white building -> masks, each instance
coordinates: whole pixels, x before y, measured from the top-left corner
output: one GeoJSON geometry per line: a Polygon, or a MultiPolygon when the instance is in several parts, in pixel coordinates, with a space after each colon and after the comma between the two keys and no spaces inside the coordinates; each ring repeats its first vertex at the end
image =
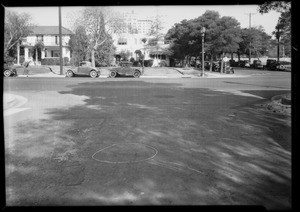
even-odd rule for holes
{"type": "MultiPolygon", "coordinates": [[[[21,51],[21,56],[23,52],[25,62],[26,61],[29,61],[33,59],[32,57],[33,53],[33,48],[38,41],[42,41],[44,45],[44,49],[41,52],[41,59],[46,58],[59,58],[60,54],[59,47],[59,27],[57,26],[37,26],[32,28],[32,32],[30,35],[23,39],[21,46],[20,45],[21,51]]],[[[70,39],[71,34],[73,34],[71,31],[63,27],[62,28],[62,56],[71,59],[70,50],[68,43],[70,39]]]]}
{"type": "Polygon", "coordinates": [[[150,36],[146,36],[143,34],[137,34],[123,33],[121,34],[114,34],[113,37],[114,43],[113,43],[116,48],[116,60],[120,60],[120,56],[119,56],[122,51],[125,52],[129,51],[128,52],[130,53],[129,60],[132,56],[136,61],[138,59],[138,55],[136,53],[137,51],[141,51],[145,56],[145,60],[153,59],[154,61],[154,65],[158,64],[158,63],[163,60],[167,63],[168,67],[170,65],[169,58],[169,57],[164,54],[163,53],[163,49],[167,49],[169,47],[169,43],[165,44],[164,40],[158,42],[160,47],[159,49],[151,49],[147,46],[148,42],[148,40],[152,38],[150,36]],[[147,38],[147,42],[144,44],[142,40],[143,38],[147,38]]]}
{"type": "Polygon", "coordinates": [[[150,18],[139,18],[137,14],[132,10],[133,11],[129,12],[123,13],[125,23],[127,24],[128,28],[127,32],[129,33],[136,34],[143,34],[145,35],[149,33],[151,28],[152,23],[152,19],[150,18]]]}

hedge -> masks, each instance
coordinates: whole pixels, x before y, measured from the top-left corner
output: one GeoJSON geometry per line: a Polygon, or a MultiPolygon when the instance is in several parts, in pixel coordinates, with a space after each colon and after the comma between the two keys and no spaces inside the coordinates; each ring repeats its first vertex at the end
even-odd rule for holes
{"type": "MultiPolygon", "coordinates": [[[[60,65],[60,58],[43,58],[45,59],[41,59],[41,65],[60,65]]],[[[63,59],[64,61],[64,65],[69,65],[69,59],[68,57],[64,57],[63,59]]]]}
{"type": "Polygon", "coordinates": [[[153,64],[153,60],[144,60],[144,66],[147,67],[151,67],[153,64]]]}

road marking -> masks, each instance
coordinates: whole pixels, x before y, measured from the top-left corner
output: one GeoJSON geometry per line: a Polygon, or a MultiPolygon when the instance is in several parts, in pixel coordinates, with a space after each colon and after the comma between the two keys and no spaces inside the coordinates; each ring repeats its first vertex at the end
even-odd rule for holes
{"type": "Polygon", "coordinates": [[[131,161],[114,161],[100,160],[94,157],[97,153],[101,152],[114,146],[119,145],[117,144],[113,144],[104,148],[101,149],[97,151],[92,155],[92,159],[93,159],[99,162],[114,164],[119,164],[132,163],[136,163],[145,161],[149,160],[153,158],[157,155],[158,151],[158,150],[151,146],[145,144],[135,143],[125,143],[128,144],[137,144],[146,146],[146,147],[151,149],[155,151],[155,153],[151,156],[147,158],[139,160],[131,161]]]}

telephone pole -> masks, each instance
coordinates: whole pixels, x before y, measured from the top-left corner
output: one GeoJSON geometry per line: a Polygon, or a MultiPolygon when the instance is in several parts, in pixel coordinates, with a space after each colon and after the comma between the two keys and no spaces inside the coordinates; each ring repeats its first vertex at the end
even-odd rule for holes
{"type": "Polygon", "coordinates": [[[63,65],[62,50],[62,25],[61,21],[62,23],[61,18],[61,8],[59,5],[59,41],[60,57],[60,75],[63,75],[63,65]]]}
{"type": "MultiPolygon", "coordinates": [[[[249,15],[249,29],[251,29],[251,15],[255,15],[257,13],[246,13],[246,15],[249,15]]],[[[251,40],[250,38],[249,52],[249,64],[251,64],[251,40]]]]}

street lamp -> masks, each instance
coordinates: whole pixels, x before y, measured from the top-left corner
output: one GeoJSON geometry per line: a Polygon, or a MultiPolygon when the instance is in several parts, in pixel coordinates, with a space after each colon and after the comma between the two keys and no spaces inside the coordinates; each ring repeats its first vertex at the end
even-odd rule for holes
{"type": "Polygon", "coordinates": [[[205,32],[206,28],[204,27],[201,28],[202,43],[202,77],[204,77],[204,40],[205,32]]]}

